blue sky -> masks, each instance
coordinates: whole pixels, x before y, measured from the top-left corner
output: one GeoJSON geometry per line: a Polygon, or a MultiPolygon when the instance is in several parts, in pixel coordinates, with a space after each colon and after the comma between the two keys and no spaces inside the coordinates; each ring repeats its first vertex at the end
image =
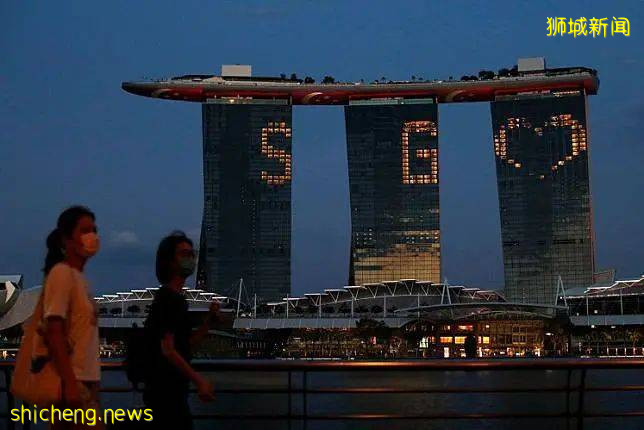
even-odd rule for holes
{"type": "MultiPolygon", "coordinates": [[[[644,273],[642,134],[644,107],[641,77],[644,73],[643,2],[392,2],[388,1],[176,2],[79,2],[2,2],[0,15],[0,273],[25,273],[27,286],[40,283],[45,238],[62,208],[78,202],[95,210],[104,245],[101,252],[87,269],[97,292],[108,292],[154,285],[154,252],[159,239],[174,228],[184,229],[197,241],[202,209],[201,121],[200,105],[147,99],[127,94],[120,89],[120,82],[145,77],[195,73],[219,73],[221,63],[251,63],[255,74],[270,75],[294,72],[319,78],[330,74],[341,80],[405,79],[413,75],[429,78],[448,78],[511,66],[522,56],[545,56],[550,67],[584,65],[600,70],[600,93],[589,100],[591,172],[598,267],[615,267],[622,278],[644,273]],[[550,38],[546,36],[546,16],[629,18],[632,36],[550,38]]],[[[488,103],[440,105],[441,219],[444,275],[452,282],[485,287],[503,286],[498,206],[488,103]]],[[[296,294],[345,285],[349,247],[349,213],[343,111],[341,107],[298,107],[294,108],[293,252],[293,290],[296,294]]]]}

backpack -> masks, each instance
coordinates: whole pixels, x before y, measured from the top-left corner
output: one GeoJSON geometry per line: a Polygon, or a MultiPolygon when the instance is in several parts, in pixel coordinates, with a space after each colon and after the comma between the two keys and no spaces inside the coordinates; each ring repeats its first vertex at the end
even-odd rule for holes
{"type": "Polygon", "coordinates": [[[126,358],[125,362],[127,379],[136,387],[140,383],[144,383],[150,369],[150,356],[145,328],[141,327],[133,327],[130,332],[126,345],[126,358]]]}

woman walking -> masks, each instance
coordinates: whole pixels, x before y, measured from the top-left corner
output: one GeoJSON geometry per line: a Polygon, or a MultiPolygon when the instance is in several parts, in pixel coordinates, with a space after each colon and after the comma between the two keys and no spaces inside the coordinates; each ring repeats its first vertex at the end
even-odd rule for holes
{"type": "MultiPolygon", "coordinates": [[[[84,275],[84,269],[87,261],[97,253],[99,246],[95,216],[89,209],[81,206],[73,206],[61,213],[57,222],[57,226],[49,235],[46,242],[48,250],[43,271],[45,275],[43,290],[43,325],[40,329],[48,354],[61,378],[62,386],[62,401],[61,408],[71,408],[94,409],[94,415],[98,416],[99,401],[98,394],[100,378],[99,339],[96,305],[90,294],[89,285],[84,275]]],[[[93,426],[70,423],[61,420],[52,424],[53,429],[78,428],[102,428],[99,423],[93,426]]]]}
{"type": "Polygon", "coordinates": [[[182,292],[186,279],[194,273],[196,262],[192,241],[182,232],[176,232],[162,239],[159,245],[156,257],[156,275],[161,286],[156,292],[145,325],[146,341],[150,346],[151,360],[150,369],[145,378],[144,400],[147,407],[152,409],[154,428],[192,429],[192,419],[188,403],[189,383],[193,382],[197,388],[199,398],[203,401],[214,400],[212,383],[190,366],[191,350],[203,337],[207,332],[210,320],[218,317],[218,306],[214,301],[207,317],[199,329],[193,332],[188,313],[188,304],[182,292]]]}

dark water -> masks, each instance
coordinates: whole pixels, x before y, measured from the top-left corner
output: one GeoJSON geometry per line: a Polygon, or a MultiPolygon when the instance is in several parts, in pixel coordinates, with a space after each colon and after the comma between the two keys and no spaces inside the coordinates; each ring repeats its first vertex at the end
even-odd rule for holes
{"type": "MultiPolygon", "coordinates": [[[[530,393],[418,394],[308,394],[308,414],[376,414],[497,413],[566,412],[566,393],[542,393],[530,393]]],[[[359,387],[386,387],[414,389],[433,388],[520,388],[556,388],[566,386],[567,373],[563,371],[487,371],[465,372],[460,371],[420,372],[330,372],[308,373],[307,383],[308,389],[359,387]]],[[[523,418],[519,419],[457,420],[377,420],[323,421],[309,420],[306,424],[296,421],[291,423],[291,429],[384,429],[391,430],[414,429],[576,429],[578,424],[572,419],[568,424],[565,418],[523,418]]],[[[287,413],[288,399],[287,394],[232,394],[218,393],[216,402],[209,404],[200,403],[196,396],[191,397],[192,410],[196,413],[253,414],[274,414],[287,413]]],[[[288,383],[288,374],[284,372],[224,372],[208,374],[217,389],[244,388],[285,389],[288,383]]],[[[586,392],[585,397],[585,408],[593,413],[644,410],[644,392],[586,392]]],[[[635,370],[588,370],[586,387],[625,385],[644,385],[644,372],[635,370]]],[[[242,420],[195,421],[195,429],[289,429],[287,421],[242,420]]],[[[584,420],[585,429],[644,429],[644,418],[597,418],[584,420]]],[[[142,404],[140,395],[129,393],[104,393],[102,403],[104,408],[124,408],[142,404]]],[[[109,387],[124,385],[128,382],[122,372],[105,372],[103,385],[109,387]]],[[[302,395],[292,394],[292,410],[295,415],[302,412],[302,395]]],[[[296,389],[302,387],[302,374],[294,371],[291,382],[296,389]]],[[[576,392],[570,397],[571,410],[575,410],[578,400],[576,392]]],[[[578,382],[579,372],[574,372],[573,385],[578,382]]],[[[6,411],[6,401],[2,398],[2,408],[6,411]]]]}

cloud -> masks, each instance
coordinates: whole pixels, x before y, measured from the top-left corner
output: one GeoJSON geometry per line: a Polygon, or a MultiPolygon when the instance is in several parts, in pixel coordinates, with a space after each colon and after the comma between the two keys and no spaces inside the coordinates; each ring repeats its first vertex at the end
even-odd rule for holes
{"type": "Polygon", "coordinates": [[[122,231],[117,231],[113,232],[110,238],[110,244],[117,246],[128,246],[139,245],[140,241],[136,233],[130,230],[124,230],[122,231]]]}

